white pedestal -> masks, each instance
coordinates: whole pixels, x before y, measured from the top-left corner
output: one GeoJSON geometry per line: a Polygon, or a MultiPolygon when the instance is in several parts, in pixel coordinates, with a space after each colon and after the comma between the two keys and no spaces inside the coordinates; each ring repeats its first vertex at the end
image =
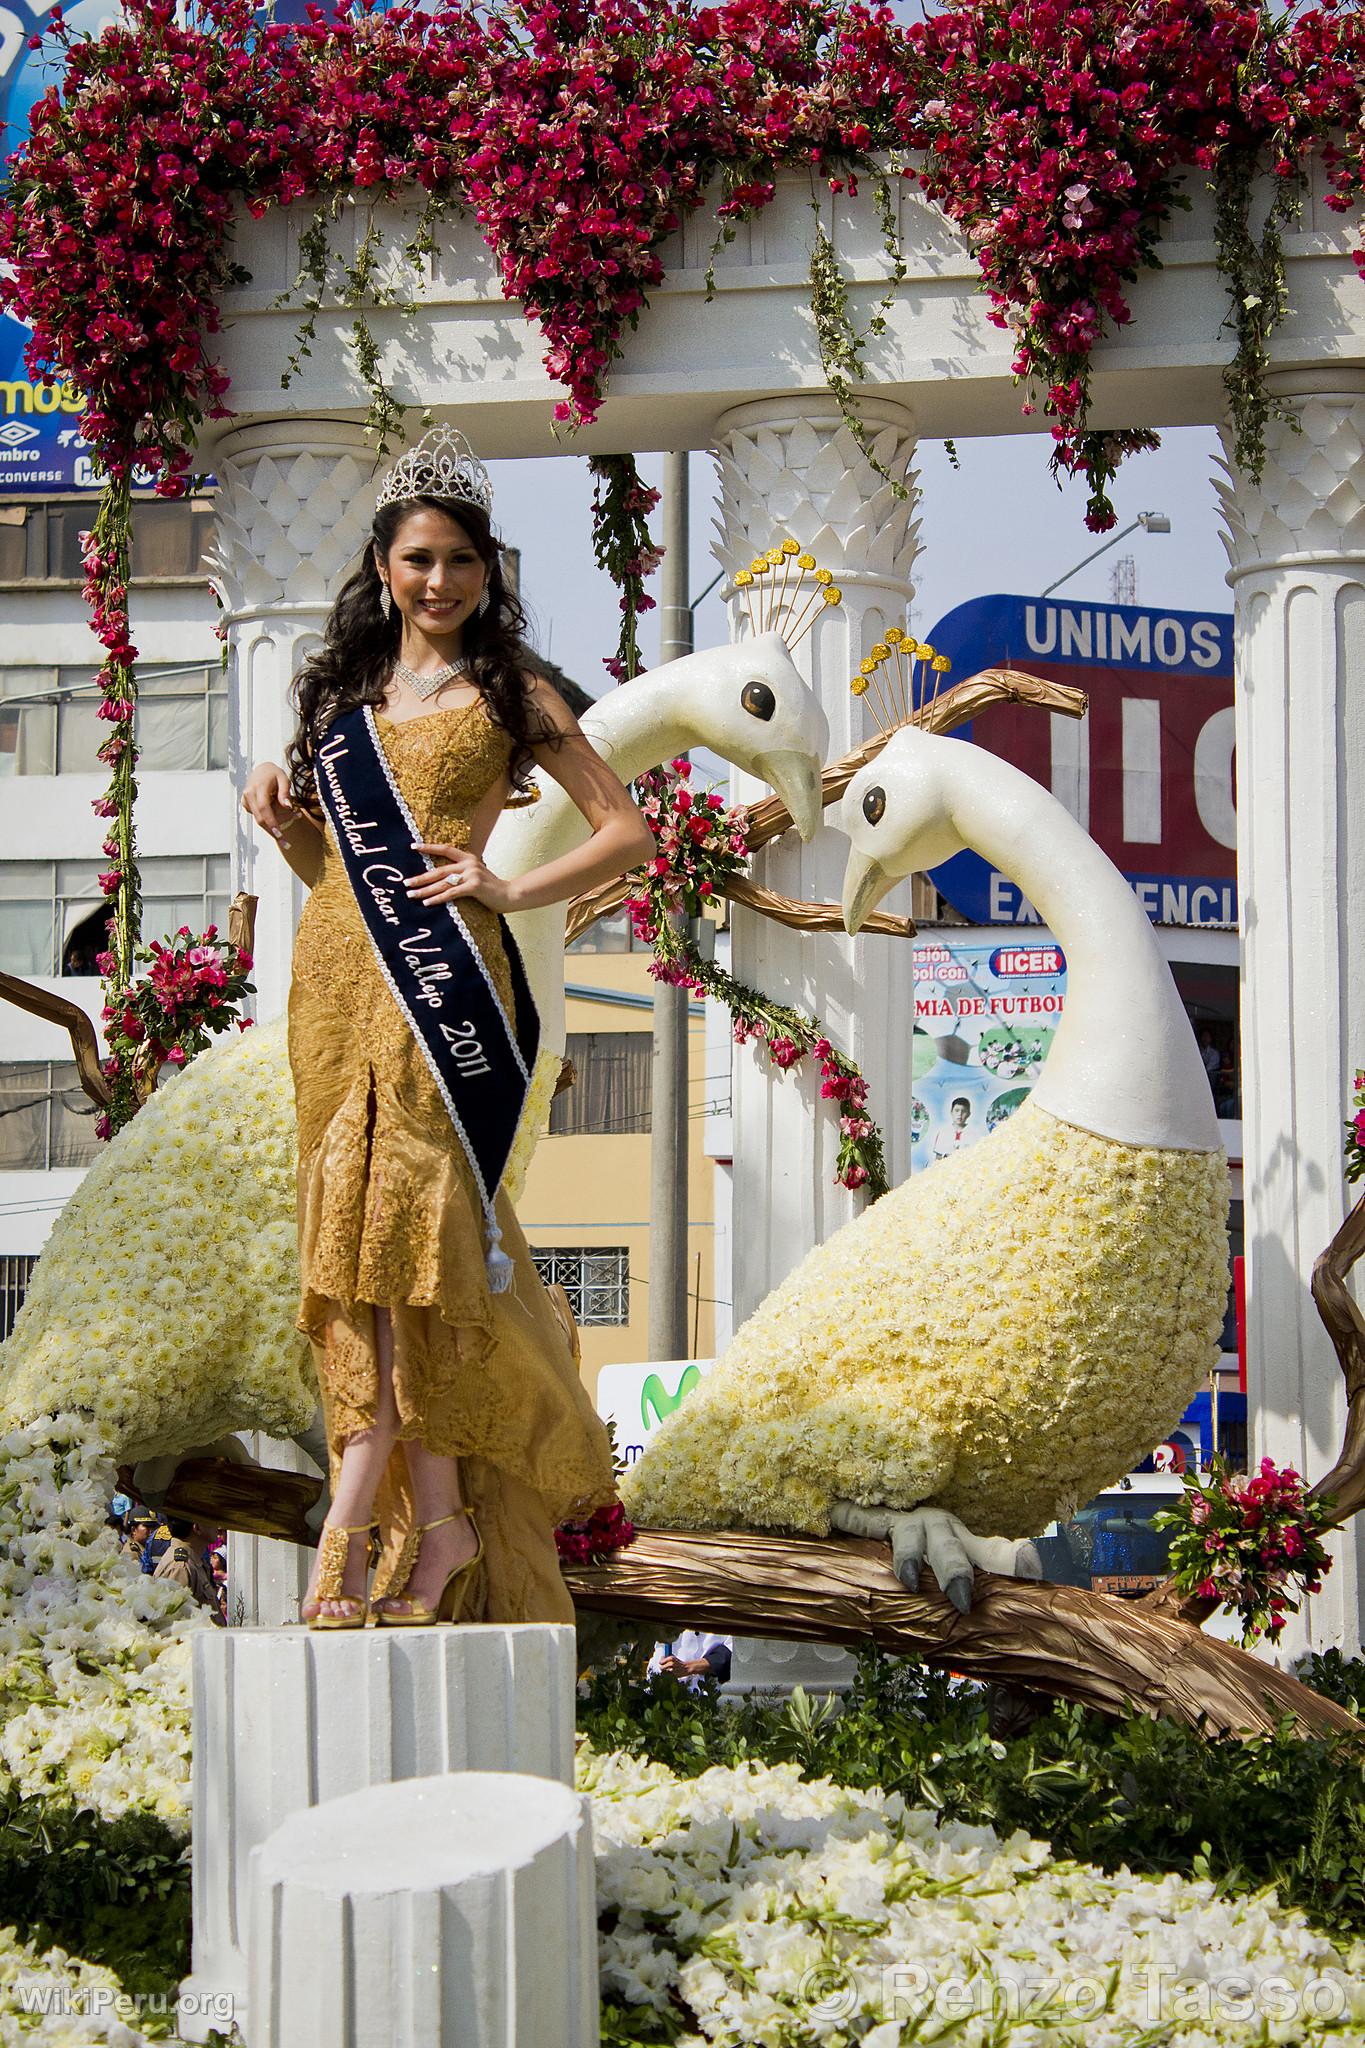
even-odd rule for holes
{"type": "Polygon", "coordinates": [[[776,1639],[734,1637],[730,1678],[721,1689],[721,1697],[740,1697],[756,1691],[777,1693],[788,1697],[798,1684],[808,1694],[846,1693],[856,1676],[856,1659],[838,1646],[776,1639]]]}
{"type": "Polygon", "coordinates": [[[594,2048],[599,2039],[594,1872],[590,1804],[586,1797],[531,1776],[462,1773],[373,1788],[293,1816],[253,1853],[249,1936],[251,2048],[594,2048]]]}
{"type": "Polygon", "coordinates": [[[246,1995],[245,1922],[250,1852],[297,1812],[371,1787],[458,1771],[513,1771],[570,1785],[574,1747],[576,1648],[572,1627],[528,1624],[314,1632],[301,1628],[204,1631],[194,1643],[193,1880],[194,1935],[191,1976],[182,1983],[181,2034],[201,2042],[214,2026],[223,2029],[223,1999],[231,1999],[236,2025],[245,2032],[246,1995]]]}

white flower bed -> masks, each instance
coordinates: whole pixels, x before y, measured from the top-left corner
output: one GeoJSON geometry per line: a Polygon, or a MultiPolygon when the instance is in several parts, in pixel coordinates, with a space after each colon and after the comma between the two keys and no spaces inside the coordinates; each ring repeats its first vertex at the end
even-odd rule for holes
{"type": "Polygon", "coordinates": [[[41,1953],[32,1945],[18,1942],[13,1929],[0,1929],[0,2048],[86,2048],[86,2044],[104,2044],[104,2048],[147,2048],[150,2037],[137,2028],[138,2002],[123,1991],[112,1971],[54,1949],[41,1953]]]}
{"type": "Polygon", "coordinates": [[[956,2048],[1136,2048],[1176,2042],[1190,2048],[1246,2042],[1365,2044],[1365,1942],[1344,1954],[1270,1894],[1220,1899],[1211,1883],[1174,1876],[1141,1877],[1053,1859],[1047,1846],[1019,1833],[1004,1841],[991,1828],[948,1823],[891,1795],[801,1780],[794,1766],[715,1769],[682,1781],[664,1766],[582,1750],[578,1778],[594,1799],[603,1996],[667,2013],[680,1997],[695,2021],[678,2048],[792,2048],[809,2042],[882,2048],[950,2039],[956,2048]]]}
{"type": "Polygon", "coordinates": [[[85,1418],[68,1415],[12,1428],[0,1436],[0,1771],[27,1797],[59,1797],[111,1819],[133,1808],[154,1813],[175,1826],[188,1827],[189,1789],[190,1632],[208,1623],[183,1589],[141,1574],[105,1522],[114,1475],[85,1418]]]}

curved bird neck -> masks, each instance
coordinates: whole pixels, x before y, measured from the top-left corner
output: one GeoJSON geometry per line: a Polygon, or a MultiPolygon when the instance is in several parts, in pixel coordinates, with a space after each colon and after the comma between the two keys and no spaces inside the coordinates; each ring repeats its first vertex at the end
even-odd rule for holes
{"type": "Polygon", "coordinates": [[[1149,920],[1117,869],[1056,798],[1010,764],[960,741],[937,741],[951,822],[961,840],[1017,884],[1055,936],[1065,956],[1068,976],[1065,1013],[1031,1100],[1067,1123],[1131,1144],[1203,1151],[1221,1144],[1209,1083],[1190,1025],[1149,920]]]}

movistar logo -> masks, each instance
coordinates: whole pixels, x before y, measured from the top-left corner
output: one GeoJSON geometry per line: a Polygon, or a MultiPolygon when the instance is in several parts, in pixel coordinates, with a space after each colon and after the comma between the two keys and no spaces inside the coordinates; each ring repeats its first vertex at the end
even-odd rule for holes
{"type": "Polygon", "coordinates": [[[701,1375],[698,1367],[691,1363],[683,1372],[672,1395],[668,1393],[658,1374],[650,1373],[641,1390],[641,1412],[642,1426],[647,1430],[650,1426],[650,1410],[653,1409],[655,1422],[660,1423],[675,1411],[690,1392],[700,1383],[701,1375]]]}

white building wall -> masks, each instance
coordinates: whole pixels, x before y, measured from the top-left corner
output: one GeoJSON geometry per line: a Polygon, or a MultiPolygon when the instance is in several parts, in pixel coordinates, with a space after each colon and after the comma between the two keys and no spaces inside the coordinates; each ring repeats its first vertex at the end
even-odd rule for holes
{"type": "MultiPolygon", "coordinates": [[[[94,815],[90,804],[108,784],[103,772],[0,777],[0,885],[6,864],[39,860],[100,861],[108,824],[94,815]]],[[[146,859],[229,854],[233,802],[227,772],[142,773],[137,817],[139,852],[146,859]]],[[[102,651],[91,630],[78,584],[36,582],[0,587],[0,670],[33,667],[68,668],[88,664],[92,681],[101,664],[102,651]]],[[[143,663],[169,666],[208,664],[218,661],[217,612],[206,582],[174,580],[132,586],[133,637],[143,663]]],[[[0,1258],[33,1256],[41,1250],[63,1205],[83,1177],[82,1169],[0,1170],[0,1258]]],[[[66,1033],[6,1003],[0,1003],[0,1062],[71,1061],[66,1033]]],[[[30,977],[83,1007],[98,1029],[102,996],[98,978],[30,977]]]]}

